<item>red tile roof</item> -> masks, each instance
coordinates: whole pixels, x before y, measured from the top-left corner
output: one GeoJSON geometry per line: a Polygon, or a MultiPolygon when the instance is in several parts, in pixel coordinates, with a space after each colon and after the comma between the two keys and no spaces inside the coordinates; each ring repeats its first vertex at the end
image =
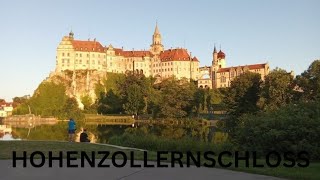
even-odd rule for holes
{"type": "Polygon", "coordinates": [[[217,71],[218,73],[223,72],[229,72],[230,70],[230,69],[234,68],[234,69],[247,67],[250,69],[248,70],[256,69],[260,69],[265,68],[265,67],[267,63],[262,63],[264,64],[256,64],[241,66],[233,67],[221,68],[217,71]]]}
{"type": "Polygon", "coordinates": [[[130,57],[142,57],[149,56],[150,58],[151,54],[150,51],[141,50],[139,51],[124,51],[123,49],[115,48],[114,47],[115,53],[115,55],[119,56],[130,57]]]}
{"type": "Polygon", "coordinates": [[[0,103],[0,107],[11,107],[13,103],[11,102],[7,102],[3,101],[1,102],[0,103]]]}
{"type": "Polygon", "coordinates": [[[97,41],[87,41],[75,40],[70,41],[72,42],[73,47],[76,51],[93,52],[104,52],[104,47],[97,41]]]}
{"type": "Polygon", "coordinates": [[[198,57],[194,57],[193,56],[192,61],[196,61],[198,62],[200,61],[196,58],[198,57]]]}
{"type": "Polygon", "coordinates": [[[163,50],[160,54],[160,57],[161,61],[192,61],[197,61],[199,60],[195,57],[191,59],[189,54],[187,50],[185,49],[169,49],[164,51],[163,50]]]}

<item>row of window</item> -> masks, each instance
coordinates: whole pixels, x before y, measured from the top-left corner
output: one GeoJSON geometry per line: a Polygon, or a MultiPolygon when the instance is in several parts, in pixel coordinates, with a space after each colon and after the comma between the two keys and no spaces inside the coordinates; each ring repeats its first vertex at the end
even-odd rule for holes
{"type": "MultiPolygon", "coordinates": [[[[66,55],[63,51],[62,56],[64,57],[65,56],[70,57],[70,53],[66,53],[66,55]]],[[[78,56],[81,57],[82,57],[82,56],[81,52],[79,55],[77,52],[75,56],[78,57],[78,56]]],[[[99,58],[102,57],[102,55],[101,57],[99,53],[97,57],[99,58]]],[[[89,54],[86,54],[86,57],[89,57],[89,54]]],[[[95,57],[95,54],[92,54],[92,57],[95,57]]],[[[103,59],[104,58],[107,56],[103,55],[103,59]]]]}
{"type": "MultiPolygon", "coordinates": [[[[62,59],[62,64],[67,63],[69,64],[70,62],[70,60],[68,59],[62,59]]],[[[75,61],[76,64],[82,64],[82,59],[78,60],[77,58],[75,61]]],[[[99,64],[100,66],[101,62],[100,59],[99,61],[98,59],[97,64],[99,64]]],[[[94,60],[91,61],[92,62],[91,64],[95,64],[96,61],[94,60]]],[[[90,64],[88,63],[91,62],[88,60],[86,60],[86,64],[90,64]]],[[[107,63],[105,62],[104,62],[105,64],[107,63]]]]}
{"type": "MultiPolygon", "coordinates": [[[[62,67],[66,67],[64,66],[69,67],[71,66],[68,64],[64,65],[63,63],[62,67]]],[[[86,68],[86,65],[82,65],[82,67],[86,68]]],[[[97,67],[97,69],[101,69],[103,68],[97,67]]],[[[96,69],[95,67],[91,67],[91,68],[96,69]]],[[[74,67],[79,67],[77,65],[74,67]]]]}

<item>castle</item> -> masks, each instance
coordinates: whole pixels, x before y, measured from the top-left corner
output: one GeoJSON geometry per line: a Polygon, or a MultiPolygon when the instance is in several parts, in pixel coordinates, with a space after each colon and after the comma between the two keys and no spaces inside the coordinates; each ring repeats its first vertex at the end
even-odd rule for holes
{"type": "Polygon", "coordinates": [[[149,50],[126,50],[114,47],[110,44],[109,46],[104,46],[95,39],[86,41],[74,39],[74,33],[71,31],[68,36],[64,36],[57,49],[56,58],[56,66],[55,73],[60,73],[68,70],[74,72],[81,70],[85,70],[88,72],[87,77],[88,85],[90,82],[90,73],[97,72],[129,73],[142,74],[154,77],[161,81],[166,78],[173,77],[179,79],[183,78],[192,79],[198,81],[198,87],[209,88],[216,88],[229,87],[232,79],[246,71],[255,72],[261,74],[262,80],[269,72],[269,66],[267,63],[232,67],[226,67],[225,54],[220,50],[218,53],[215,46],[214,48],[211,66],[199,67],[199,60],[184,48],[165,49],[162,43],[161,35],[157,23],[152,38],[152,42],[149,50]]]}

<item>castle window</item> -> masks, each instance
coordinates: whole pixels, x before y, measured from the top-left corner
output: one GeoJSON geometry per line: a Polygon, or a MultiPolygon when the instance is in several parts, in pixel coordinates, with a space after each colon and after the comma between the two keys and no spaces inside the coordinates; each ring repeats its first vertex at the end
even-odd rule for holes
{"type": "Polygon", "coordinates": [[[87,64],[89,64],[89,60],[87,60],[87,64]]]}
{"type": "Polygon", "coordinates": [[[82,60],[80,58],[79,63],[82,64],[82,60]]]}
{"type": "Polygon", "coordinates": [[[234,72],[231,72],[231,78],[235,77],[234,76],[234,72]]]}
{"type": "MultiPolygon", "coordinates": [[[[110,68],[112,66],[112,62],[110,62],[110,68]]],[[[131,68],[131,67],[130,66],[130,68],[131,68]]]]}
{"type": "Polygon", "coordinates": [[[79,54],[81,58],[82,56],[81,52],[80,54],[79,54]]]}
{"type": "Polygon", "coordinates": [[[98,58],[100,58],[100,54],[98,54],[98,58]]]}
{"type": "Polygon", "coordinates": [[[62,57],[63,56],[66,54],[62,53],[62,57]]]}
{"type": "Polygon", "coordinates": [[[92,53],[92,57],[95,57],[94,53],[93,55],[92,53]]]}
{"type": "Polygon", "coordinates": [[[64,63],[64,59],[62,59],[62,63],[64,63]]]}
{"type": "Polygon", "coordinates": [[[78,54],[76,52],[76,57],[78,57],[78,54]]]}
{"type": "Polygon", "coordinates": [[[96,61],[92,60],[92,64],[95,64],[95,62],[96,61]]]}
{"type": "Polygon", "coordinates": [[[100,65],[100,60],[98,60],[98,64],[100,65]]]}
{"type": "Polygon", "coordinates": [[[87,57],[89,57],[89,54],[87,54],[87,57]]]}
{"type": "Polygon", "coordinates": [[[70,55],[68,52],[67,54],[68,58],[70,55]]]}

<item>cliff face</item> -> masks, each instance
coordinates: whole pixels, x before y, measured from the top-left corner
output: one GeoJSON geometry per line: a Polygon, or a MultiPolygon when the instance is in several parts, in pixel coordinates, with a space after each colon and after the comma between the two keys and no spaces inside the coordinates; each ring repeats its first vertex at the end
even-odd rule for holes
{"type": "Polygon", "coordinates": [[[102,79],[106,77],[106,73],[102,72],[99,72],[95,70],[79,70],[73,71],[65,70],[67,71],[59,72],[52,72],[48,78],[47,77],[46,81],[57,83],[61,83],[65,85],[66,89],[66,94],[70,97],[74,97],[78,101],[79,107],[79,108],[83,109],[83,105],[81,102],[81,97],[85,96],[89,96],[92,100],[93,103],[96,99],[95,88],[97,83],[103,84],[103,83],[102,79]]]}

